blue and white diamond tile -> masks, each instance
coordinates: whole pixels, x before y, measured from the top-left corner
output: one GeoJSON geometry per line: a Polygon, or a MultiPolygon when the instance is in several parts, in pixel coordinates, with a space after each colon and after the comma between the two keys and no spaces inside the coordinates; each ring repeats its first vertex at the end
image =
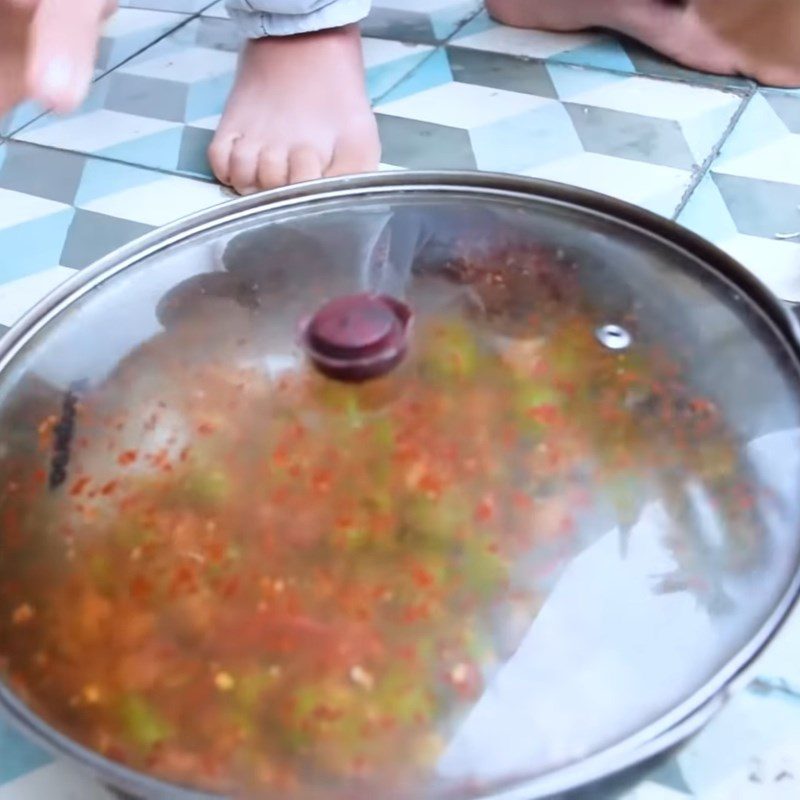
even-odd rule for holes
{"type": "Polygon", "coordinates": [[[0,717],[0,798],[3,797],[4,786],[19,778],[32,772],[49,763],[51,759],[44,752],[24,738],[13,728],[0,717]]]}
{"type": "Polygon", "coordinates": [[[155,40],[186,22],[187,14],[169,11],[140,8],[121,8],[106,23],[99,47],[97,67],[100,73],[107,72],[135,54],[152,44],[155,40]]]}
{"type": "Polygon", "coordinates": [[[0,325],[10,325],[44,294],[74,272],[120,246],[160,225],[224,201],[227,197],[226,191],[214,184],[89,157],[80,154],[49,149],[18,142],[7,142],[0,150],[0,325]]]}
{"type": "MultiPolygon", "coordinates": [[[[27,770],[13,779],[3,780],[3,762],[0,760],[0,800],[116,800],[115,796],[74,768],[62,762],[52,760],[45,756],[40,756],[46,762],[32,770],[27,770]]],[[[2,722],[0,722],[0,744],[4,737],[2,722]]],[[[10,738],[15,734],[9,734],[9,740],[14,741],[10,738]]]]}
{"type": "Polygon", "coordinates": [[[722,714],[676,758],[684,780],[698,800],[795,800],[800,794],[800,697],[783,694],[756,685],[734,698],[722,714]]]}
{"type": "Polygon", "coordinates": [[[202,16],[224,19],[229,19],[229,15],[227,9],[225,0],[217,0],[212,5],[208,6],[202,10],[202,16]]]}
{"type": "MultiPolygon", "coordinates": [[[[98,46],[98,57],[95,70],[95,79],[114,69],[126,60],[145,49],[161,37],[185,23],[188,18],[184,13],[138,8],[121,8],[107,22],[98,46]]],[[[0,121],[0,134],[13,133],[42,115],[43,111],[36,103],[28,102],[23,104],[0,121]]],[[[180,6],[180,1],[173,5],[180,6]]]]}
{"type": "Polygon", "coordinates": [[[629,72],[634,70],[619,41],[609,36],[591,33],[559,33],[515,28],[498,24],[489,18],[486,12],[481,12],[477,17],[463,26],[451,40],[451,44],[463,48],[527,59],[549,60],[560,56],[562,60],[570,58],[569,54],[579,53],[591,48],[599,49],[604,46],[608,52],[606,62],[598,66],[629,72]]]}
{"type": "Polygon", "coordinates": [[[421,43],[434,44],[444,41],[453,35],[479,12],[482,4],[479,0],[374,0],[370,15],[362,24],[362,31],[369,36],[421,43]]]}
{"type": "Polygon", "coordinates": [[[689,188],[696,170],[708,159],[742,103],[744,98],[735,92],[636,75],[623,75],[555,63],[539,62],[447,45],[384,97],[377,107],[386,162],[395,166],[425,168],[466,168],[510,172],[574,184],[616,196],[663,214],[672,214],[689,188]]]}
{"type": "Polygon", "coordinates": [[[395,40],[364,37],[362,41],[369,93],[373,101],[378,100],[400,83],[408,74],[425,62],[435,51],[433,47],[421,44],[412,44],[395,40]]]}
{"type": "Polygon", "coordinates": [[[710,170],[680,216],[679,221],[717,244],[747,266],[783,299],[800,302],[800,92],[763,90],[754,95],[710,170]]]}
{"type": "Polygon", "coordinates": [[[690,82],[696,85],[743,88],[751,85],[748,80],[736,77],[702,74],[684,68],[637,43],[624,37],[594,31],[569,34],[511,28],[494,22],[484,11],[461,27],[450,42],[460,47],[489,53],[513,55],[519,58],[544,60],[629,74],[637,74],[690,82]]]}
{"type": "MultiPolygon", "coordinates": [[[[99,155],[142,166],[193,175],[210,176],[206,151],[234,80],[240,38],[231,20],[210,16],[194,20],[96,82],[86,103],[77,113],[65,118],[50,116],[41,118],[15,135],[16,140],[87,154],[99,155]]],[[[364,37],[363,44],[369,90],[373,98],[378,98],[394,87],[434,52],[433,46],[364,37]]]]}

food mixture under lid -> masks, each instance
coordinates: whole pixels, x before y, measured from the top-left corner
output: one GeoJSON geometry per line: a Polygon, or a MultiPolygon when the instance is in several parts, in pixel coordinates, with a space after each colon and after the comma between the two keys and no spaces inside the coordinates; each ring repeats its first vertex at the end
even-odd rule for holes
{"type": "Polygon", "coordinates": [[[404,193],[318,199],[223,221],[81,288],[34,331],[0,373],[0,674],[19,699],[59,733],[115,762],[173,784],[243,797],[359,798],[478,797],[552,772],[680,719],[719,686],[771,618],[797,571],[799,470],[797,368],[776,330],[754,304],[695,258],[657,237],[585,209],[535,198],[419,188],[404,193]]]}

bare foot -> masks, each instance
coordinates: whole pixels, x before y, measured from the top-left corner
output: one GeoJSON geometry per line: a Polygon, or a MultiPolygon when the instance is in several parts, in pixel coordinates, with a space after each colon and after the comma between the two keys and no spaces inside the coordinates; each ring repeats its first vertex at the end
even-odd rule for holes
{"type": "Polygon", "coordinates": [[[757,58],[740,35],[731,35],[730,15],[735,7],[737,18],[770,15],[773,33],[779,33],[783,23],[768,8],[769,4],[782,4],[796,24],[800,26],[800,2],[788,9],[795,0],[661,0],[487,0],[487,8],[495,20],[511,26],[562,31],[575,31],[598,27],[617,30],[642,42],[685,66],[712,73],[733,75],[740,74],[774,85],[800,85],[800,56],[795,45],[784,48],[779,64],[774,53],[771,58],[757,58]],[[746,5],[749,15],[741,11],[746,5]]]}
{"type": "Polygon", "coordinates": [[[209,151],[209,159],[216,178],[242,194],[323,177],[368,171],[377,168],[380,154],[377,126],[367,96],[359,31],[355,25],[343,28],[298,36],[268,38],[249,41],[242,55],[237,80],[209,151]]]}
{"type": "Polygon", "coordinates": [[[692,0],[700,17],[726,41],[733,43],[738,52],[740,71],[766,85],[790,87],[800,87],[800,1],[792,0],[692,0]]]}
{"type": "Polygon", "coordinates": [[[62,0],[0,0],[0,115],[25,99],[35,100],[46,109],[64,113],[72,111],[83,101],[91,84],[98,43],[103,22],[116,9],[116,0],[72,0],[68,4],[62,0]]]}

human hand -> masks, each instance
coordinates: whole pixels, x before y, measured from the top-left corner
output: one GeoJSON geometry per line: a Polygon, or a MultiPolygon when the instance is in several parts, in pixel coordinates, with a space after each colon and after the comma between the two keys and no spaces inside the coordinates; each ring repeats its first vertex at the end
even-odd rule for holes
{"type": "Polygon", "coordinates": [[[0,0],[0,25],[10,30],[26,30],[27,40],[21,52],[18,76],[7,76],[20,84],[20,96],[36,101],[46,108],[61,113],[71,112],[84,100],[91,84],[103,21],[116,9],[116,0],[0,0]]]}

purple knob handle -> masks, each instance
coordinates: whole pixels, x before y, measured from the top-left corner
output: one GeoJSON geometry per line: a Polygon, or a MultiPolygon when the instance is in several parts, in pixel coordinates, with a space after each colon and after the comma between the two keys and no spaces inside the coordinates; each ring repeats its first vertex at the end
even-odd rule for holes
{"type": "Polygon", "coordinates": [[[301,338],[302,345],[311,361],[320,372],[333,379],[348,382],[361,382],[385,375],[399,364],[407,351],[408,335],[412,314],[408,306],[392,297],[369,294],[357,294],[334,299],[325,304],[304,327],[301,338]]]}

